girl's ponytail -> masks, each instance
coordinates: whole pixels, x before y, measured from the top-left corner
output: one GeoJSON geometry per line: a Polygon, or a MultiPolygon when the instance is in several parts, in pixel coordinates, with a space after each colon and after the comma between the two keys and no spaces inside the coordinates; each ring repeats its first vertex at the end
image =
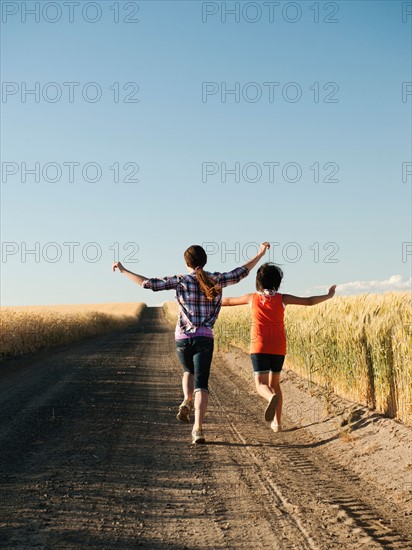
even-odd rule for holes
{"type": "Polygon", "coordinates": [[[213,300],[217,296],[222,293],[221,287],[217,284],[215,282],[203,269],[203,267],[198,266],[195,270],[197,280],[199,284],[201,290],[205,295],[208,300],[213,300]]]}
{"type": "Polygon", "coordinates": [[[222,292],[221,287],[205,272],[203,268],[207,261],[207,256],[205,251],[200,245],[193,245],[186,250],[184,254],[184,258],[187,265],[195,270],[197,280],[201,290],[208,300],[212,300],[222,292]]]}

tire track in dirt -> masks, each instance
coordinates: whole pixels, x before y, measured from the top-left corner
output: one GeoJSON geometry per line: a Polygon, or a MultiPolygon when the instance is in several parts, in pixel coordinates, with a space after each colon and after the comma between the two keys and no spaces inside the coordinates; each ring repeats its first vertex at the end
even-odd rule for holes
{"type": "Polygon", "coordinates": [[[1,495],[0,546],[7,548],[156,548],[225,548],[219,529],[209,525],[206,505],[198,496],[202,488],[195,474],[197,469],[188,440],[188,425],[183,432],[175,419],[175,410],[180,398],[179,386],[174,384],[178,369],[174,354],[173,335],[158,309],[150,309],[140,324],[114,336],[75,346],[70,350],[50,354],[50,358],[17,367],[10,373],[2,373],[1,399],[3,436],[0,441],[2,448],[8,450],[1,455],[1,495]],[[55,365],[62,371],[62,382],[51,375],[55,365]],[[41,380],[40,385],[33,372],[37,372],[41,380]]]}
{"type": "Polygon", "coordinates": [[[304,430],[292,430],[274,434],[263,419],[264,401],[255,394],[238,387],[236,365],[225,363],[215,365],[212,396],[239,442],[243,445],[244,451],[256,464],[267,483],[296,519],[298,527],[307,534],[314,547],[325,548],[343,545],[347,548],[412,548],[411,521],[390,504],[382,501],[373,488],[361,482],[356,475],[334,464],[318,445],[316,440],[304,430]],[[224,405],[232,400],[232,407],[224,405]]]}
{"type": "Polygon", "coordinates": [[[306,433],[271,434],[261,419],[262,403],[243,386],[234,384],[235,371],[214,365],[211,380],[211,401],[205,427],[208,445],[195,447],[190,441],[191,425],[181,425],[174,419],[181,397],[180,381],[181,371],[174,349],[173,332],[165,322],[161,308],[148,308],[139,324],[118,333],[13,362],[11,368],[3,364],[0,376],[0,490],[0,547],[26,549],[70,548],[237,549],[296,549],[340,547],[343,540],[346,548],[407,548],[411,539],[388,524],[360,495],[366,490],[364,485],[352,492],[347,476],[329,463],[306,433]]]}

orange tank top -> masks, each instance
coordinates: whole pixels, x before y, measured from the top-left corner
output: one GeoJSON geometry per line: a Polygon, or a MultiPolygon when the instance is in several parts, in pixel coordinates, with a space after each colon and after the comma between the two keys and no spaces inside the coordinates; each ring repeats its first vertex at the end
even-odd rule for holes
{"type": "Polygon", "coordinates": [[[273,295],[263,295],[260,293],[254,293],[252,303],[252,320],[250,349],[249,353],[258,353],[286,355],[286,336],[284,326],[284,307],[282,301],[282,296],[279,292],[273,295]]]}

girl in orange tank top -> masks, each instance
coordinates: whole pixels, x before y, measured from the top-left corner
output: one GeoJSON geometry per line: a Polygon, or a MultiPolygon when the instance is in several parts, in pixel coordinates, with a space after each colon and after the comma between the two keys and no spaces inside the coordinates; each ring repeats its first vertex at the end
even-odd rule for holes
{"type": "Polygon", "coordinates": [[[284,274],[278,265],[271,263],[265,263],[259,269],[256,276],[256,286],[257,292],[245,295],[238,298],[223,298],[222,305],[227,306],[250,304],[251,308],[251,337],[249,353],[251,357],[256,388],[259,395],[266,399],[268,403],[264,415],[265,420],[271,422],[272,431],[278,432],[282,430],[281,418],[282,414],[282,393],[280,385],[280,373],[282,369],[286,352],[286,337],[284,323],[284,311],[287,305],[299,305],[312,306],[334,297],[336,285],[330,286],[328,294],[319,296],[301,297],[285,294],[280,294],[278,290],[284,274]]]}
{"type": "Polygon", "coordinates": [[[284,311],[285,307],[282,301],[282,295],[276,292],[270,293],[267,291],[252,294],[252,304],[251,302],[252,314],[251,338],[249,354],[256,354],[262,353],[269,354],[286,355],[286,338],[284,326],[284,311]]]}

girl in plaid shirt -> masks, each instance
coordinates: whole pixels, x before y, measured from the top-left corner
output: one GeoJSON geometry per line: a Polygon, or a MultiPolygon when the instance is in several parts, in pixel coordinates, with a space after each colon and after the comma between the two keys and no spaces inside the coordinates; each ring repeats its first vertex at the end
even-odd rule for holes
{"type": "Polygon", "coordinates": [[[204,271],[208,256],[200,245],[194,245],[185,250],[184,257],[189,274],[160,278],[149,278],[130,272],[119,262],[113,263],[113,271],[117,269],[133,281],[144,288],[156,291],[175,289],[179,310],[175,333],[177,355],[183,367],[182,385],[184,398],[177,415],[178,421],[189,422],[194,399],[194,426],[192,432],[192,443],[205,443],[202,427],[208,404],[208,382],[213,352],[213,327],[222,306],[222,288],[240,282],[260,260],[270,246],[267,241],[260,245],[258,254],[242,266],[225,273],[204,271]]]}

